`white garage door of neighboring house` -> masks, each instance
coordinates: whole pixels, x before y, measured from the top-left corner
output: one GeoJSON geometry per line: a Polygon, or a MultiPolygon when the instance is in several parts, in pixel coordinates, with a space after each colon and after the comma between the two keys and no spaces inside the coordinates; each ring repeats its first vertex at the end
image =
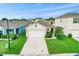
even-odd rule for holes
{"type": "Polygon", "coordinates": [[[29,31],[29,37],[45,37],[45,32],[43,31],[29,31]]]}

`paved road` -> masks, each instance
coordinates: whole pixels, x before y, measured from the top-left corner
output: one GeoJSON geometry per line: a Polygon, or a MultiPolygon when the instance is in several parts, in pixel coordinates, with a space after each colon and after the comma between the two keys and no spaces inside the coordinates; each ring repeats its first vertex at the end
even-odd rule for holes
{"type": "Polygon", "coordinates": [[[35,37],[31,37],[27,39],[27,41],[24,46],[20,54],[23,55],[47,55],[48,53],[47,46],[46,45],[45,38],[35,37]]]}
{"type": "MultiPolygon", "coordinates": [[[[79,56],[79,53],[65,53],[61,54],[48,54],[44,56],[79,56]]],[[[23,55],[11,54],[1,54],[0,56],[21,56],[23,55]]]]}
{"type": "Polygon", "coordinates": [[[75,53],[65,53],[61,54],[51,54],[48,56],[77,56],[79,54],[75,53]]]}

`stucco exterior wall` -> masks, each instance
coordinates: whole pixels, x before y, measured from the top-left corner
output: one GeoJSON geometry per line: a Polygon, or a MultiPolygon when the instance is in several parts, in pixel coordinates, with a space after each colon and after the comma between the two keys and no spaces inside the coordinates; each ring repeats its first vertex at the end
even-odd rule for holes
{"type": "Polygon", "coordinates": [[[79,24],[74,24],[73,21],[73,17],[69,18],[63,18],[62,17],[62,22],[60,22],[61,19],[56,19],[55,22],[55,26],[62,26],[64,29],[64,33],[67,35],[70,33],[74,35],[78,33],[79,33],[79,24]]]}
{"type": "Polygon", "coordinates": [[[36,24],[32,24],[28,26],[30,27],[27,27],[26,32],[26,37],[28,37],[29,30],[30,31],[43,31],[45,34],[47,30],[47,28],[42,25],[38,23],[36,24]],[[37,25],[37,27],[34,26],[37,25]]]}

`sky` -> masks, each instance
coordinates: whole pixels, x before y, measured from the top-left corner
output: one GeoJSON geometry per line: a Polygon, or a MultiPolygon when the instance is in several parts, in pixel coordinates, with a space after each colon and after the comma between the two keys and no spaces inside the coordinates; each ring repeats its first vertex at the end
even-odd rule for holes
{"type": "Polygon", "coordinates": [[[45,18],[54,17],[54,18],[62,15],[66,13],[70,13],[74,12],[79,13],[79,4],[77,3],[8,3],[4,4],[6,3],[1,3],[0,6],[0,18],[4,18],[4,17],[8,18],[12,19],[10,18],[16,18],[14,19],[20,18],[18,19],[22,18],[26,18],[27,19],[39,17],[45,18]]]}

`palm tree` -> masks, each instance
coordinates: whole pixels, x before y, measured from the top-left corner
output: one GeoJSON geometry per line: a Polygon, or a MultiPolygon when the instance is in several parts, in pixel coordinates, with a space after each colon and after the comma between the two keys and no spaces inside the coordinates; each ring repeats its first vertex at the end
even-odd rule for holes
{"type": "Polygon", "coordinates": [[[57,26],[56,28],[55,26],[55,30],[54,34],[55,32],[54,36],[59,39],[63,34],[64,36],[63,27],[61,27],[57,26]]]}
{"type": "Polygon", "coordinates": [[[10,44],[9,33],[9,29],[8,31],[9,27],[9,22],[7,18],[5,18],[7,22],[7,31],[8,43],[8,47],[10,51],[10,44]]]}
{"type": "Polygon", "coordinates": [[[9,20],[6,18],[2,18],[2,21],[7,21],[7,31],[8,43],[8,47],[10,51],[10,44],[9,33],[9,29],[8,31],[9,27],[9,20]]]}

